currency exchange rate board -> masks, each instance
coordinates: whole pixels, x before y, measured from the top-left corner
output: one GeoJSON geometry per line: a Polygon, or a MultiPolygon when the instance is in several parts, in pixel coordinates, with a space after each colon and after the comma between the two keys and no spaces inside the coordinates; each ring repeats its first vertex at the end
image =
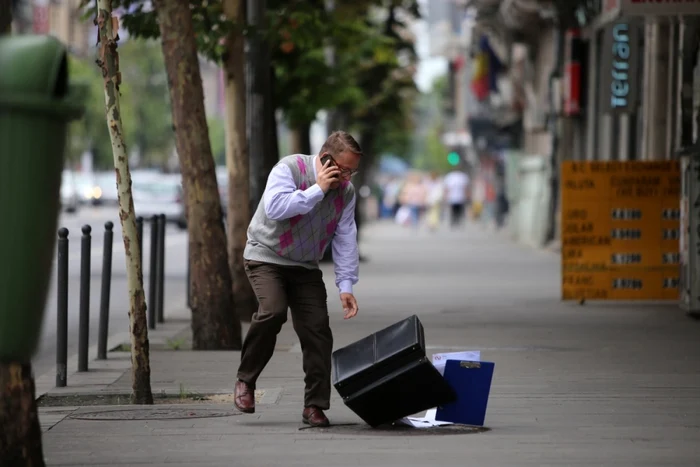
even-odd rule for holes
{"type": "Polygon", "coordinates": [[[677,300],[679,296],[680,166],[677,161],[569,161],[562,164],[562,210],[561,214],[562,260],[562,300],[677,300]]]}

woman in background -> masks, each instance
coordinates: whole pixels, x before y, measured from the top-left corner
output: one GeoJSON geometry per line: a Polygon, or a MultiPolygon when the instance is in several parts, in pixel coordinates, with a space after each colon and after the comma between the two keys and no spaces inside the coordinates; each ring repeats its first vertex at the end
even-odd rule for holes
{"type": "Polygon", "coordinates": [[[410,213],[410,224],[415,227],[419,226],[422,209],[425,207],[427,191],[425,186],[422,182],[422,178],[420,174],[416,173],[411,173],[407,178],[399,197],[400,202],[402,206],[401,210],[405,206],[410,213]]]}

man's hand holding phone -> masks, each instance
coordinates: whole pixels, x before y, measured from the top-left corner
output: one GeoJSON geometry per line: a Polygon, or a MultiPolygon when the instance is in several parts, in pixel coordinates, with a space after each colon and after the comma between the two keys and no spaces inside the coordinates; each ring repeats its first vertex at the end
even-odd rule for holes
{"type": "Polygon", "coordinates": [[[340,181],[340,171],[336,166],[332,164],[330,158],[328,158],[319,171],[317,175],[316,182],[325,194],[328,192],[332,184],[340,181]]]}

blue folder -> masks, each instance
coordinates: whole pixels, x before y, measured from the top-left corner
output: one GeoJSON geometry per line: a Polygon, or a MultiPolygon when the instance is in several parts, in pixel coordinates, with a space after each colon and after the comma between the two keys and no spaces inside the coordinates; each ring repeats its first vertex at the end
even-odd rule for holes
{"type": "Polygon", "coordinates": [[[435,420],[467,425],[480,426],[484,425],[486,411],[495,364],[491,362],[448,360],[444,372],[444,377],[457,394],[456,401],[437,408],[435,420]]]}

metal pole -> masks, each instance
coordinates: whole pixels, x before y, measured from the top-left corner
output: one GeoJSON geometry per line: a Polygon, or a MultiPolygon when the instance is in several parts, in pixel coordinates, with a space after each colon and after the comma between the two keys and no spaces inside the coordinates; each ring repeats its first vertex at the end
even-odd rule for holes
{"type": "Polygon", "coordinates": [[[157,320],[160,324],[164,322],[164,293],[165,261],[165,244],[166,222],[166,216],[162,213],[159,217],[159,227],[158,232],[159,236],[158,249],[158,266],[157,291],[158,297],[157,320]]]}
{"type": "Polygon", "coordinates": [[[91,227],[87,225],[82,226],[81,251],[80,291],[79,331],[78,348],[78,372],[88,372],[89,325],[90,301],[91,257],[91,227]]]}
{"type": "Polygon", "coordinates": [[[143,266],[143,217],[140,216],[136,218],[138,241],[138,243],[141,261],[141,266],[143,266]]]}
{"type": "Polygon", "coordinates": [[[68,257],[69,243],[68,239],[69,231],[65,228],[60,228],[58,232],[57,259],[57,337],[56,360],[56,387],[65,387],[67,384],[67,349],[68,327],[68,257]]]}
{"type": "Polygon", "coordinates": [[[149,294],[147,306],[148,312],[148,329],[156,329],[156,320],[157,292],[156,288],[157,268],[157,263],[158,221],[158,216],[154,214],[151,218],[150,233],[151,231],[150,257],[149,276],[149,294]]]}
{"type": "Polygon", "coordinates": [[[98,338],[98,353],[97,358],[101,360],[107,359],[107,346],[109,322],[110,295],[111,289],[112,267],[113,226],[113,222],[107,221],[105,225],[103,255],[103,260],[101,290],[101,299],[98,338]]]}

